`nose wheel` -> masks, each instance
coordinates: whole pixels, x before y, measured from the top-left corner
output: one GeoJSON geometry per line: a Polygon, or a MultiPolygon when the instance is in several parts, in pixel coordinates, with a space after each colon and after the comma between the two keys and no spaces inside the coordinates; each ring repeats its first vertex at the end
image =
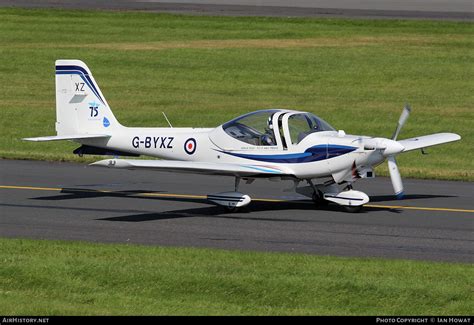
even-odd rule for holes
{"type": "Polygon", "coordinates": [[[352,213],[358,213],[362,210],[363,206],[362,205],[360,206],[344,206],[344,210],[347,212],[352,213]]]}
{"type": "Polygon", "coordinates": [[[322,190],[314,185],[310,179],[306,180],[310,185],[313,191],[311,197],[317,208],[328,206],[329,202],[332,202],[343,207],[346,212],[352,213],[356,213],[361,211],[364,204],[369,202],[369,197],[364,193],[359,191],[353,190],[352,184],[348,184],[342,191],[338,190],[337,187],[331,187],[327,186],[322,190]]]}
{"type": "Polygon", "coordinates": [[[318,191],[313,192],[312,199],[316,207],[319,208],[324,207],[328,205],[328,201],[324,199],[323,194],[321,191],[317,190],[318,191]]]}

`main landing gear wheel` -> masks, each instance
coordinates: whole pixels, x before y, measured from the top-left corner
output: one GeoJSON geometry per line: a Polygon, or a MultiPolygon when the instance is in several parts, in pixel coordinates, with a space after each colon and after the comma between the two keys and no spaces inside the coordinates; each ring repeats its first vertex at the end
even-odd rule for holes
{"type": "Polygon", "coordinates": [[[323,193],[319,191],[317,192],[313,192],[312,199],[317,208],[321,208],[322,207],[328,206],[328,201],[323,198],[323,193]]]}
{"type": "Polygon", "coordinates": [[[207,199],[212,202],[216,204],[225,208],[227,212],[235,212],[241,208],[246,206],[251,203],[251,199],[248,195],[238,192],[239,182],[240,184],[240,178],[236,176],[234,191],[217,193],[215,194],[211,194],[207,195],[207,199]]]}
{"type": "Polygon", "coordinates": [[[238,212],[239,208],[240,207],[232,206],[225,206],[225,210],[229,213],[233,213],[238,212]]]}
{"type": "Polygon", "coordinates": [[[346,212],[353,213],[358,213],[362,210],[363,206],[364,205],[359,205],[361,206],[343,206],[346,212]]]}

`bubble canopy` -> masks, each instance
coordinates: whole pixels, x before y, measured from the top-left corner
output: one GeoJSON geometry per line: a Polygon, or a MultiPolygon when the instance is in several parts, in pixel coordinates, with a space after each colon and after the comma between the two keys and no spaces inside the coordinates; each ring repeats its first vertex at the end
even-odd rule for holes
{"type": "Polygon", "coordinates": [[[310,134],[317,132],[328,131],[336,131],[332,126],[322,119],[311,113],[304,112],[271,109],[258,111],[246,114],[236,118],[224,124],[223,128],[226,133],[237,140],[256,146],[276,146],[278,142],[290,143],[294,145],[299,143],[310,134]],[[291,139],[282,139],[278,141],[277,137],[283,137],[291,139]],[[287,132],[283,132],[286,128],[287,132]]]}

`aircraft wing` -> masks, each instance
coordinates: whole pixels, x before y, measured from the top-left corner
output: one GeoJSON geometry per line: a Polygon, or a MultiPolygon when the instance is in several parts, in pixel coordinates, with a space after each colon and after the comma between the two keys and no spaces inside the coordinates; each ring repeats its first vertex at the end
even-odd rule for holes
{"type": "Polygon", "coordinates": [[[89,139],[98,138],[110,138],[110,135],[96,134],[75,134],[77,135],[73,135],[51,136],[38,137],[30,138],[24,138],[21,140],[39,142],[50,141],[71,140],[89,139]]]}
{"type": "Polygon", "coordinates": [[[213,175],[233,176],[238,177],[260,177],[264,178],[277,177],[293,177],[292,171],[278,167],[267,165],[255,165],[224,163],[215,163],[184,161],[156,160],[146,160],[106,159],[90,164],[90,166],[95,166],[112,168],[135,169],[145,169],[161,171],[168,171],[182,173],[189,173],[213,175]]]}
{"type": "Polygon", "coordinates": [[[403,140],[399,140],[398,142],[405,147],[404,152],[423,148],[440,144],[456,141],[462,139],[459,135],[452,133],[438,133],[429,135],[412,138],[407,139],[403,140]]]}

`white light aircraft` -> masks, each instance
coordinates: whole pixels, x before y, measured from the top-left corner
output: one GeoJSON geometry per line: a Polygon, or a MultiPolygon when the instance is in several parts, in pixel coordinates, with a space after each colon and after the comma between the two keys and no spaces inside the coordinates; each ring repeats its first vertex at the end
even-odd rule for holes
{"type": "Polygon", "coordinates": [[[318,206],[332,202],[345,207],[346,211],[357,211],[370,200],[365,193],[353,189],[353,184],[358,178],[375,178],[374,167],[387,160],[394,191],[398,198],[403,197],[403,185],[395,158],[398,154],[439,144],[460,140],[461,136],[451,133],[439,133],[401,140],[397,138],[410,113],[408,105],[404,108],[392,137],[386,138],[352,135],[336,130],[325,121],[311,113],[282,109],[265,109],[246,114],[214,128],[149,128],[125,127],[118,122],[86,64],[78,60],[56,60],[56,136],[24,138],[29,141],[71,140],[82,145],[73,152],[77,154],[110,155],[115,157],[95,162],[90,165],[112,168],[137,169],[232,176],[235,180],[233,191],[208,195],[208,200],[231,210],[248,205],[252,201],[249,196],[238,191],[241,179],[251,184],[257,177],[273,180],[293,180],[292,190],[312,198],[318,206]],[[141,155],[160,158],[151,160],[131,159],[116,159],[117,156],[136,156],[141,155]]]}

